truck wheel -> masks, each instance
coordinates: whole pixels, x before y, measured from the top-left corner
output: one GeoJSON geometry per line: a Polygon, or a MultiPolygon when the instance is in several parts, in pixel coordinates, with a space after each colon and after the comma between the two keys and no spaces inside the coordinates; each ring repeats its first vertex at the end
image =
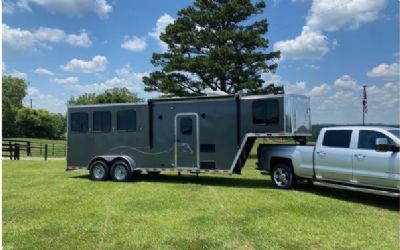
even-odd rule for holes
{"type": "Polygon", "coordinates": [[[131,179],[132,179],[133,174],[128,165],[125,161],[123,161],[119,160],[114,163],[111,168],[111,175],[114,180],[120,182],[127,181],[131,179]]]}
{"type": "Polygon", "coordinates": [[[90,175],[90,179],[94,181],[103,181],[109,179],[109,168],[107,164],[103,161],[99,160],[94,162],[90,165],[90,169],[89,171],[90,175]]]}
{"type": "Polygon", "coordinates": [[[271,171],[271,178],[272,182],[275,187],[284,189],[288,189],[292,188],[295,184],[296,182],[296,178],[291,168],[285,164],[281,163],[274,166],[272,173],[271,171]]]}

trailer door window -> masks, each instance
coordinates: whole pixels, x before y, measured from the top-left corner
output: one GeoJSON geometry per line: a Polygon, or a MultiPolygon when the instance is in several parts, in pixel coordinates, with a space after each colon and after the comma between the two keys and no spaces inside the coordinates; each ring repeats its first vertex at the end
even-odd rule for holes
{"type": "Polygon", "coordinates": [[[180,129],[182,134],[186,134],[187,135],[192,134],[192,119],[187,117],[180,119],[180,129]]]}
{"type": "Polygon", "coordinates": [[[109,111],[95,111],[97,112],[93,112],[93,131],[96,132],[107,132],[111,131],[111,112],[109,111]]]}
{"type": "Polygon", "coordinates": [[[279,105],[278,100],[270,99],[271,100],[266,99],[264,100],[255,100],[252,104],[253,123],[256,124],[267,124],[278,123],[279,121],[279,105]]]}
{"type": "Polygon", "coordinates": [[[71,113],[71,122],[70,124],[72,133],[73,132],[79,132],[86,133],[88,130],[88,113],[84,112],[78,112],[76,113],[71,113]]]}
{"type": "Polygon", "coordinates": [[[134,110],[125,110],[121,111],[118,111],[117,114],[117,130],[122,131],[136,131],[136,111],[134,110]]]}
{"type": "Polygon", "coordinates": [[[325,146],[330,147],[345,148],[349,148],[351,139],[352,130],[329,130],[325,132],[322,145],[325,146]]]}

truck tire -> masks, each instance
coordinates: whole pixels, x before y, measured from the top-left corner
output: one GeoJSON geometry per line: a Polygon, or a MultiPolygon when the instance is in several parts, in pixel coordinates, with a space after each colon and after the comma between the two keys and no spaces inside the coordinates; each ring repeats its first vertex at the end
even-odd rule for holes
{"type": "Polygon", "coordinates": [[[128,181],[132,179],[133,175],[133,174],[129,166],[125,161],[121,160],[118,160],[114,162],[111,168],[111,175],[113,179],[114,180],[120,182],[128,181]]]}
{"type": "Polygon", "coordinates": [[[105,162],[101,160],[96,160],[98,161],[94,161],[90,166],[89,175],[90,173],[90,179],[94,181],[103,181],[109,179],[109,175],[110,175],[108,166],[105,162]]]}
{"type": "Polygon", "coordinates": [[[276,165],[272,168],[271,175],[271,179],[274,186],[278,188],[285,189],[289,189],[293,187],[294,186],[296,182],[296,178],[293,172],[291,167],[284,163],[280,163],[276,165]]]}

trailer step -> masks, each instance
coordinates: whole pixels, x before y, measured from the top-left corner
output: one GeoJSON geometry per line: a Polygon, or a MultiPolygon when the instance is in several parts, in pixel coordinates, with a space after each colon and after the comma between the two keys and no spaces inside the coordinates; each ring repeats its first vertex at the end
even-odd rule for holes
{"type": "Polygon", "coordinates": [[[336,184],[332,183],[323,182],[313,181],[314,185],[322,186],[327,187],[339,189],[349,190],[353,191],[357,191],[361,192],[374,194],[387,196],[392,197],[396,197],[396,198],[400,197],[400,192],[389,191],[383,190],[378,190],[369,188],[353,186],[336,184]]]}

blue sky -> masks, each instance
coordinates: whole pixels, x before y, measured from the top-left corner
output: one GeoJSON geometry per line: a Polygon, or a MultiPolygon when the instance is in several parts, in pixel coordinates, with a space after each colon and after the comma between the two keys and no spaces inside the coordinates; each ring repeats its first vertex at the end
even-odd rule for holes
{"type": "MultiPolygon", "coordinates": [[[[165,46],[159,39],[159,35],[169,23],[173,22],[179,9],[190,5],[192,1],[175,1],[69,0],[3,0],[2,51],[3,74],[19,76],[27,79],[30,83],[25,104],[32,98],[34,107],[47,109],[53,112],[66,112],[66,99],[87,92],[100,92],[113,87],[126,87],[147,99],[158,94],[144,92],[141,78],[154,70],[150,61],[152,53],[165,51],[165,46]]],[[[267,8],[259,18],[267,17],[271,27],[267,35],[271,50],[281,50],[282,56],[276,74],[262,74],[266,83],[273,82],[284,85],[287,93],[305,94],[311,96],[313,123],[360,123],[362,115],[361,97],[363,84],[367,84],[368,100],[367,122],[399,123],[399,0],[275,0],[267,2],[267,8]]]]}

